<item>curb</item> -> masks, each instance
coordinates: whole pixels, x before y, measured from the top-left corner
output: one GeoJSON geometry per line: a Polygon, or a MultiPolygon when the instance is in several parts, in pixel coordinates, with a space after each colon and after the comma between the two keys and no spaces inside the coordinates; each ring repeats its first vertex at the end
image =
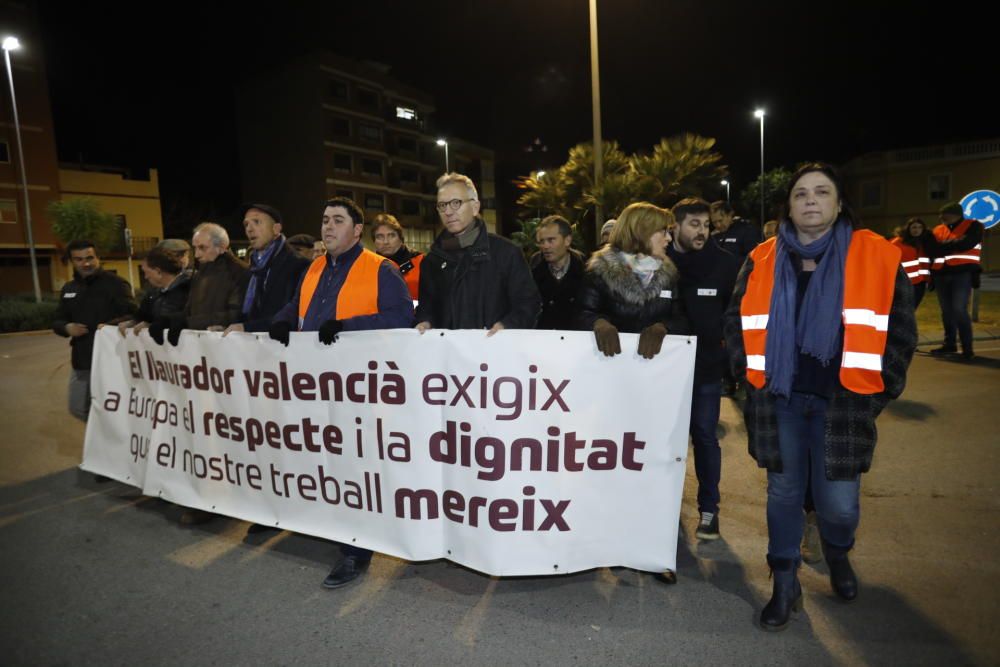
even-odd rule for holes
{"type": "Polygon", "coordinates": [[[49,334],[55,335],[51,328],[50,329],[26,331],[8,332],[0,333],[0,338],[18,337],[25,336],[37,336],[49,334]]]}

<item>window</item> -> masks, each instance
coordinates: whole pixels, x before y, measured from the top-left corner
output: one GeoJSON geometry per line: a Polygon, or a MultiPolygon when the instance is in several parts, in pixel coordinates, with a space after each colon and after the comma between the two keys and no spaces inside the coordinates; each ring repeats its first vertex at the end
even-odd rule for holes
{"type": "Polygon", "coordinates": [[[331,98],[343,101],[349,101],[348,85],[346,82],[334,79],[329,82],[328,90],[331,98]]]}
{"type": "Polygon", "coordinates": [[[399,170],[400,183],[407,184],[419,185],[419,173],[417,169],[402,167],[399,170]]]}
{"type": "Polygon", "coordinates": [[[880,181],[870,181],[861,184],[861,208],[867,208],[880,207],[882,204],[882,185],[880,181]]]}
{"type": "Polygon", "coordinates": [[[330,120],[330,131],[333,136],[347,137],[350,136],[350,120],[340,117],[332,117],[330,120]]]}
{"type": "Polygon", "coordinates": [[[418,199],[404,198],[401,203],[401,213],[404,215],[408,215],[417,216],[421,215],[421,203],[418,199]]]}
{"type": "Polygon", "coordinates": [[[383,175],[382,164],[381,160],[369,159],[362,159],[361,164],[361,171],[363,175],[380,177],[383,175]]]}
{"type": "Polygon", "coordinates": [[[9,146],[6,140],[0,140],[0,163],[10,163],[9,146]]]}
{"type": "Polygon", "coordinates": [[[400,106],[396,106],[396,117],[399,119],[407,120],[409,121],[416,120],[416,113],[414,109],[400,106]]]}
{"type": "Polygon", "coordinates": [[[950,174],[939,174],[935,175],[931,175],[928,180],[928,196],[931,201],[946,201],[950,199],[950,174]]]}
{"type": "Polygon", "coordinates": [[[385,211],[384,196],[381,194],[366,194],[364,198],[364,208],[372,210],[385,211]]]}
{"type": "Polygon", "coordinates": [[[342,153],[334,153],[333,158],[333,167],[335,171],[338,171],[350,173],[353,171],[353,161],[351,155],[342,153]]]}
{"type": "Polygon", "coordinates": [[[381,142],[382,138],[381,128],[376,126],[364,123],[359,123],[359,137],[363,140],[371,142],[381,142]]]}
{"type": "Polygon", "coordinates": [[[369,89],[359,88],[357,95],[358,103],[365,108],[377,109],[379,104],[378,94],[374,91],[369,89]]]}
{"type": "Polygon", "coordinates": [[[4,223],[13,224],[17,223],[17,205],[16,200],[6,199],[0,199],[0,224],[4,223]]]}
{"type": "Polygon", "coordinates": [[[415,139],[407,137],[399,137],[397,141],[398,150],[401,152],[416,155],[417,151],[417,143],[415,139]]]}

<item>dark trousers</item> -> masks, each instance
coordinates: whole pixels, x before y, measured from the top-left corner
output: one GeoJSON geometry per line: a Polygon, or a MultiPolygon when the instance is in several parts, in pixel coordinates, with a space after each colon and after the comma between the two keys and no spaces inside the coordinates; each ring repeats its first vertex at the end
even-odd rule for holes
{"type": "Polygon", "coordinates": [[[963,273],[938,275],[934,277],[935,287],[941,309],[944,332],[944,345],[952,348],[956,347],[956,334],[961,343],[963,351],[972,352],[972,333],[971,318],[969,312],[969,304],[972,288],[972,273],[963,273]]]}
{"type": "Polygon", "coordinates": [[[721,387],[718,381],[694,385],[689,432],[691,436],[694,454],[695,469],[698,482],[697,502],[699,511],[704,512],[718,513],[720,498],[719,485],[721,477],[721,451],[716,433],[720,415],[721,387]]]}
{"type": "Polygon", "coordinates": [[[914,299],[914,310],[918,309],[925,294],[926,288],[926,283],[921,283],[913,285],[914,299]]]}
{"type": "Polygon", "coordinates": [[[355,557],[358,561],[363,563],[371,560],[373,555],[373,551],[351,545],[340,543],[341,551],[342,555],[346,558],[351,556],[355,557]]]}

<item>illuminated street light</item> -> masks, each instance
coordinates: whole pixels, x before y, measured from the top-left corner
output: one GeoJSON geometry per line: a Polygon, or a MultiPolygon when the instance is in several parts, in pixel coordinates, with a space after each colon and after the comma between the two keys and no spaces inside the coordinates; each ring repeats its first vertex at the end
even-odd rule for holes
{"type": "Polygon", "coordinates": [[[438,138],[435,145],[439,146],[444,147],[445,157],[445,172],[447,173],[450,171],[449,166],[449,142],[442,138],[438,138]]]}
{"type": "Polygon", "coordinates": [[[765,199],[766,189],[764,175],[764,127],[765,109],[756,109],[754,112],[754,117],[760,120],[760,214],[760,219],[759,224],[763,225],[765,221],[765,199]]]}

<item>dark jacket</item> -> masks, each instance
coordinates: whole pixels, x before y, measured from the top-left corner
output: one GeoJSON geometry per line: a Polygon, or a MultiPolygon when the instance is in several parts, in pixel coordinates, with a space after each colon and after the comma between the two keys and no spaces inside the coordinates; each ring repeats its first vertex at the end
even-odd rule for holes
{"type": "Polygon", "coordinates": [[[259,274],[253,301],[248,312],[242,313],[241,319],[247,332],[264,332],[268,330],[272,319],[280,310],[294,298],[301,279],[310,266],[310,261],[299,255],[284,242],[273,256],[267,266],[259,274]]]}
{"type": "Polygon", "coordinates": [[[588,262],[578,300],[579,307],[578,328],[585,330],[592,330],[597,319],[606,319],[622,333],[639,333],[652,324],[663,323],[671,334],[687,333],[687,326],[679,314],[677,288],[679,276],[675,265],[667,258],[652,278],[649,285],[644,287],[631,268],[614,248],[606,247],[595,252],[588,262]]]}
{"type": "Polygon", "coordinates": [[[150,288],[141,301],[136,317],[137,321],[150,323],[165,319],[172,322],[182,317],[189,295],[191,283],[191,272],[182,272],[166,289],[150,288]]]}
{"type": "Polygon", "coordinates": [[[572,330],[577,327],[577,300],[585,269],[583,256],[571,249],[569,266],[565,275],[559,281],[554,277],[547,262],[542,261],[532,269],[533,278],[539,290],[542,300],[542,310],[536,328],[543,329],[572,330]]]}
{"type": "Polygon", "coordinates": [[[228,251],[218,256],[214,261],[201,265],[192,279],[189,298],[184,314],[183,328],[206,330],[210,326],[227,326],[240,321],[243,299],[250,274],[246,266],[228,251]]]}
{"type": "MultiPolygon", "coordinates": [[[[964,234],[959,239],[941,242],[932,233],[923,236],[924,248],[933,263],[935,258],[951,255],[961,254],[974,248],[982,242],[984,231],[983,223],[973,220],[964,234]]],[[[981,270],[981,263],[969,263],[949,266],[945,265],[932,270],[932,276],[944,276],[971,273],[978,277],[981,270]]],[[[960,220],[950,225],[937,225],[939,227],[953,230],[964,221],[960,220]]]]}
{"type": "Polygon", "coordinates": [[[75,277],[63,286],[53,322],[53,331],[60,336],[70,337],[65,328],[68,323],[85,324],[89,330],[88,334],[70,339],[72,369],[87,370],[91,368],[94,338],[99,324],[113,324],[131,318],[136,309],[129,284],[123,279],[112,273],[99,270],[87,278],[75,277]]]}
{"type": "Polygon", "coordinates": [[[430,322],[432,327],[451,329],[477,329],[490,328],[499,321],[507,329],[530,329],[534,327],[541,307],[541,299],[521,250],[508,240],[487,232],[484,222],[478,218],[472,223],[479,227],[479,235],[470,247],[453,251],[442,248],[443,240],[454,238],[448,231],[442,232],[435,240],[421,267],[417,322],[430,322]]]}
{"type": "Polygon", "coordinates": [[[760,229],[742,218],[735,219],[725,232],[716,233],[712,237],[719,246],[739,259],[741,263],[753,249],[763,240],[760,229]]]}
{"type": "MultiPolygon", "coordinates": [[[[870,469],[877,437],[875,420],[887,403],[901,394],[905,386],[906,373],[917,343],[917,333],[913,305],[913,290],[901,266],[897,272],[889,317],[887,341],[882,361],[883,369],[881,373],[885,389],[880,394],[864,395],[849,391],[838,384],[828,404],[825,428],[825,465],[827,478],[833,480],[850,480],[870,469]]],[[[776,397],[764,389],[758,390],[746,382],[746,357],[742,333],[740,306],[746,290],[747,280],[753,269],[753,261],[748,259],[740,272],[730,305],[725,315],[724,331],[735,377],[746,385],[747,397],[744,407],[744,418],[748,436],[748,450],[759,466],[773,472],[782,472],[775,408],[776,397]]]]}
{"type": "Polygon", "coordinates": [[[721,381],[728,364],[723,332],[723,317],[730,300],[740,266],[740,260],[709,241],[699,251],[678,252],[671,244],[666,252],[674,262],[680,273],[678,290],[691,331],[697,338],[697,346],[694,381],[696,385],[721,381]]]}

